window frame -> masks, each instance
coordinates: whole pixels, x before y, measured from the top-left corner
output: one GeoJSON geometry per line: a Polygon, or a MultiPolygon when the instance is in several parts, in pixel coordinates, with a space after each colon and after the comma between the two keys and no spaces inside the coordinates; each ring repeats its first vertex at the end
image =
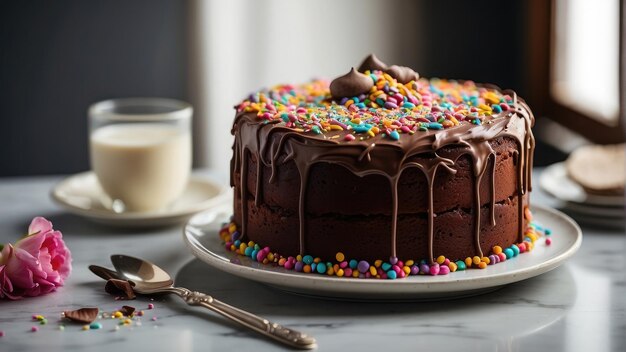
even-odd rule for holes
{"type": "Polygon", "coordinates": [[[567,127],[593,142],[600,144],[607,144],[620,143],[626,141],[626,91],[625,87],[626,75],[625,35],[626,29],[625,16],[626,6],[624,2],[620,2],[619,64],[619,94],[620,104],[617,125],[609,125],[571,108],[555,100],[550,91],[552,72],[552,49],[555,38],[553,30],[555,19],[554,9],[555,1],[535,0],[530,0],[528,4],[527,29],[527,55],[528,88],[529,94],[527,94],[529,102],[538,116],[547,116],[551,119],[567,127]]]}

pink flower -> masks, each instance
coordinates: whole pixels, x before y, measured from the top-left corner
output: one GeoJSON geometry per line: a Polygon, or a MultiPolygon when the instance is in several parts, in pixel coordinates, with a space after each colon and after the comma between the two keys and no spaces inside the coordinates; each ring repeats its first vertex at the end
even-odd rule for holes
{"type": "Polygon", "coordinates": [[[17,299],[21,298],[18,296],[14,296],[12,295],[13,289],[12,283],[11,282],[6,275],[5,265],[1,265],[0,268],[0,298],[17,299]]]}
{"type": "Polygon", "coordinates": [[[62,286],[71,271],[71,254],[63,241],[61,232],[54,230],[51,222],[42,217],[35,217],[31,223],[28,232],[30,234],[13,245],[7,244],[3,249],[0,255],[0,298],[19,299],[25,296],[37,296],[55,291],[57,287],[62,286]]]}

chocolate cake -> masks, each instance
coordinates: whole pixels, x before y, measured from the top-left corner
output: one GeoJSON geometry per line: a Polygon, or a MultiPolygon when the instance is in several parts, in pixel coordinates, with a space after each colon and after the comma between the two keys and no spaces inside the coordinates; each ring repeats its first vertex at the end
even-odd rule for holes
{"type": "Polygon", "coordinates": [[[234,214],[228,244],[235,250],[249,241],[258,244],[255,254],[264,252],[276,262],[278,254],[296,263],[304,256],[318,257],[321,262],[350,258],[371,263],[381,260],[435,263],[442,256],[453,262],[470,257],[486,258],[494,247],[505,248],[525,242],[534,140],[531,130],[534,120],[529,106],[512,91],[503,91],[494,86],[463,81],[420,78],[411,68],[386,65],[371,55],[355,70],[330,82],[319,80],[301,85],[282,85],[252,94],[238,106],[232,132],[235,137],[231,167],[231,184],[234,188],[234,214]]]}

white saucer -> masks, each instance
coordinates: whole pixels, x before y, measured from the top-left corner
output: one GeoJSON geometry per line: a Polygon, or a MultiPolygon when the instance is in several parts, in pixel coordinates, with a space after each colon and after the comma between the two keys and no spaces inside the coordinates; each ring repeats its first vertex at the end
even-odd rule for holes
{"type": "Polygon", "coordinates": [[[496,289],[501,286],[536,276],[556,268],[577,251],[582,241],[582,234],[578,225],[566,215],[556,210],[533,205],[533,216],[539,223],[552,230],[552,244],[548,247],[541,238],[532,252],[523,254],[509,261],[488,267],[482,270],[475,269],[439,276],[411,276],[405,279],[385,280],[342,278],[294,272],[277,266],[264,265],[254,261],[247,257],[240,256],[226,250],[218,237],[219,224],[214,221],[215,217],[209,214],[200,213],[190,219],[184,230],[184,239],[190,249],[197,258],[218,269],[231,274],[273,286],[292,293],[338,299],[363,300],[434,300],[469,296],[496,289]]]}
{"type": "Polygon", "coordinates": [[[539,182],[542,189],[559,200],[575,203],[600,206],[613,207],[624,207],[625,203],[625,197],[620,195],[612,196],[596,195],[587,193],[578,183],[569,178],[564,161],[548,166],[541,174],[539,182]]]}
{"type": "Polygon", "coordinates": [[[173,204],[162,210],[146,212],[132,212],[116,213],[110,209],[110,199],[106,196],[99,183],[96,176],[92,171],[88,171],[70,176],[59,183],[53,188],[50,194],[52,199],[69,212],[87,218],[96,222],[117,226],[132,227],[148,227],[168,225],[183,222],[196,213],[203,211],[216,211],[221,208],[232,207],[230,192],[224,187],[208,179],[191,176],[187,187],[181,196],[173,204]]]}

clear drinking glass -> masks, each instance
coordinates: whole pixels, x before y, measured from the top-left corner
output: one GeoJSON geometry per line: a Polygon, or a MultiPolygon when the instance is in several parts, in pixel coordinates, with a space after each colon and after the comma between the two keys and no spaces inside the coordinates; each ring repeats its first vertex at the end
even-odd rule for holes
{"type": "Polygon", "coordinates": [[[185,189],[190,174],[192,159],[192,148],[190,128],[193,110],[190,104],[178,100],[159,98],[127,98],[102,101],[89,106],[90,159],[91,166],[104,190],[114,203],[113,211],[143,212],[164,209],[179,197],[185,189]]]}

